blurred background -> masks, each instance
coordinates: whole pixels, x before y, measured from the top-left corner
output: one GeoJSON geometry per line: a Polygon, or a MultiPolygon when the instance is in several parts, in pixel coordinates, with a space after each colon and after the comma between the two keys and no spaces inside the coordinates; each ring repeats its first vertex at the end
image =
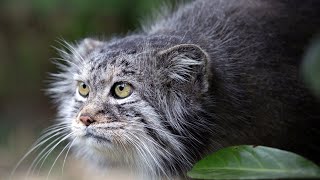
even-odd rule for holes
{"type": "MultiPolygon", "coordinates": [[[[54,123],[55,109],[43,92],[46,87],[45,81],[48,77],[47,72],[56,72],[55,66],[50,62],[50,58],[59,56],[52,46],[61,47],[57,41],[60,37],[72,43],[87,36],[102,37],[109,37],[115,34],[123,35],[138,28],[141,20],[146,17],[150,16],[152,11],[161,5],[163,1],[159,0],[70,0],[0,0],[0,123],[0,179],[7,179],[14,166],[27,151],[40,134],[43,129],[54,123]]],[[[63,176],[61,176],[62,160],[58,161],[49,179],[95,179],[92,175],[97,173],[85,171],[87,167],[71,157],[67,161],[63,176]]],[[[58,152],[54,152],[48,159],[38,175],[29,179],[45,179],[58,152]]],[[[23,162],[15,174],[14,179],[24,179],[26,171],[34,158],[34,154],[23,162]]],[[[108,173],[104,179],[130,179],[130,175],[113,171],[111,177],[108,173]]]]}

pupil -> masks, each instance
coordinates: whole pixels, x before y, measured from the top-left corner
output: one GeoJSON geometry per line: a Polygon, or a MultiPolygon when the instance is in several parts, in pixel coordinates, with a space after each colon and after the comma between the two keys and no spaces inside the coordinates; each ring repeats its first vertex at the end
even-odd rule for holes
{"type": "Polygon", "coordinates": [[[120,91],[123,91],[124,89],[124,85],[120,85],[119,88],[120,91]]]}
{"type": "Polygon", "coordinates": [[[86,89],[86,85],[84,83],[82,86],[83,89],[86,89]]]}

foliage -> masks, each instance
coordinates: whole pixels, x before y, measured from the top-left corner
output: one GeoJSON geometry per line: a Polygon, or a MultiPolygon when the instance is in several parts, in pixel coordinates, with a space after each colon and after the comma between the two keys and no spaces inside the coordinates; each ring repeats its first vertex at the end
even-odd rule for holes
{"type": "Polygon", "coordinates": [[[260,146],[255,146],[244,145],[240,146],[237,146],[225,148],[214,153],[215,154],[210,155],[198,162],[188,174],[191,178],[208,179],[263,179],[296,178],[301,178],[305,179],[310,178],[320,178],[320,168],[315,164],[294,153],[268,147],[260,146]]]}

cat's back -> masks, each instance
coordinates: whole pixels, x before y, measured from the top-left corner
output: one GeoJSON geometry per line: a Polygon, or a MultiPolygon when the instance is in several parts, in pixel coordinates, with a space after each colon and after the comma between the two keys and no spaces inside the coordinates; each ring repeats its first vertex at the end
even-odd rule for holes
{"type": "Polygon", "coordinates": [[[309,31],[315,28],[319,30],[320,2],[316,0],[307,0],[302,2],[298,0],[271,0],[267,1],[261,0],[230,0],[226,1],[218,0],[195,0],[190,3],[182,4],[176,9],[171,10],[164,8],[158,13],[158,17],[146,26],[144,26],[144,31],[149,34],[160,33],[177,33],[181,32],[192,31],[192,33],[200,35],[200,33],[204,35],[216,36],[219,29],[216,28],[223,25],[225,29],[236,28],[241,28],[235,30],[239,32],[253,28],[256,31],[262,29],[266,32],[270,29],[275,28],[283,28],[282,31],[286,30],[288,25],[291,25],[291,31],[302,25],[305,27],[307,25],[313,28],[308,30],[309,31]]]}
{"type": "Polygon", "coordinates": [[[226,1],[218,0],[197,0],[190,3],[180,6],[176,11],[160,16],[159,20],[144,28],[144,32],[148,35],[175,36],[180,37],[180,43],[193,44],[197,44],[202,48],[210,55],[209,59],[220,73],[228,72],[225,77],[229,75],[234,76],[231,72],[238,73],[237,67],[241,68],[240,71],[245,72],[254,66],[257,68],[265,66],[269,70],[276,64],[286,64],[280,69],[286,69],[287,65],[298,67],[301,63],[301,61],[304,51],[316,34],[320,32],[320,1],[316,0],[308,0],[304,1],[294,0],[271,0],[267,1],[261,0],[230,0],[226,1]]]}
{"type": "Polygon", "coordinates": [[[212,75],[211,83],[211,94],[215,101],[215,112],[221,117],[221,126],[230,129],[230,133],[240,134],[250,129],[251,140],[247,137],[235,137],[229,141],[237,143],[248,143],[263,142],[267,145],[280,147],[302,153],[307,156],[312,157],[309,152],[319,152],[320,146],[315,140],[320,137],[318,130],[320,115],[318,111],[320,107],[319,102],[307,90],[301,78],[300,71],[300,66],[304,52],[315,35],[320,32],[320,1],[316,0],[301,1],[297,0],[272,0],[268,1],[260,0],[230,0],[226,1],[218,0],[197,0],[180,8],[172,14],[163,17],[144,30],[146,34],[168,35],[180,37],[181,43],[196,44],[208,52],[212,75]]]}

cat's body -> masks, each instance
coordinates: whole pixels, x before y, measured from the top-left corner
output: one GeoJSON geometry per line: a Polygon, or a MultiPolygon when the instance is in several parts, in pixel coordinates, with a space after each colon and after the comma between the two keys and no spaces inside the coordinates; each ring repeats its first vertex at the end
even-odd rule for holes
{"type": "Polygon", "coordinates": [[[287,1],[281,0],[267,1],[233,0],[227,1],[206,0],[193,2],[180,8],[175,12],[144,28],[143,32],[105,42],[86,39],[77,47],[71,49],[71,55],[63,54],[64,59],[70,62],[68,67],[63,67],[64,72],[60,74],[50,90],[59,107],[59,116],[62,123],[67,124],[72,133],[70,137],[78,154],[104,166],[127,166],[152,177],[170,177],[184,174],[195,162],[209,153],[226,146],[242,144],[267,145],[296,152],[315,160],[319,160],[314,154],[320,151],[319,133],[320,107],[304,87],[299,74],[299,67],[304,50],[313,35],[320,27],[320,1],[287,1]],[[117,81],[127,84],[131,87],[129,96],[123,98],[115,97],[114,91],[117,81]],[[79,82],[86,85],[81,87],[84,93],[88,86],[90,91],[86,96],[79,96],[79,82]]]}

